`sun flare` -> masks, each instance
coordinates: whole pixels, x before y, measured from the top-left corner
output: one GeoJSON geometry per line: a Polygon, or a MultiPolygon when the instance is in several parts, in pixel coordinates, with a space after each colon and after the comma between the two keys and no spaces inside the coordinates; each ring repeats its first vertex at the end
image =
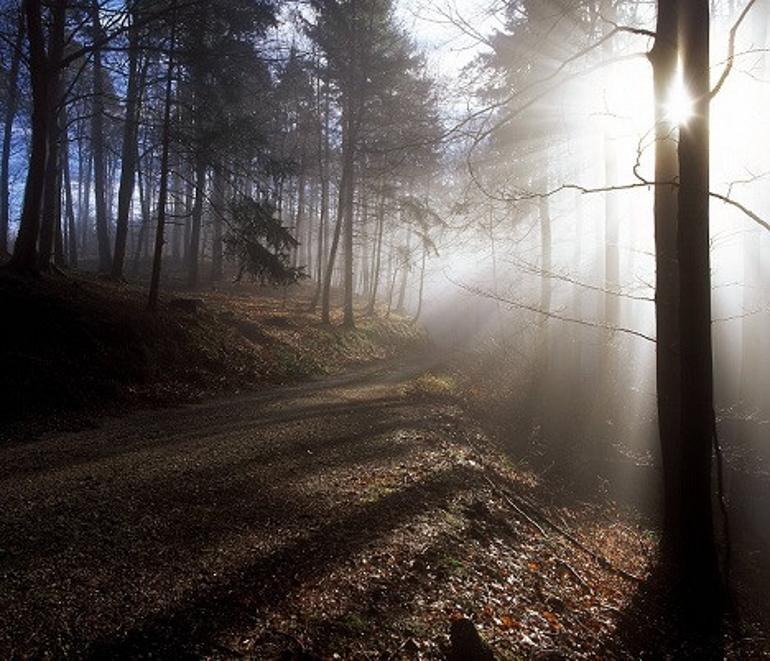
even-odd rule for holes
{"type": "Polygon", "coordinates": [[[694,113],[692,98],[681,80],[677,80],[670,91],[668,98],[665,104],[665,111],[667,120],[678,126],[685,125],[692,117],[694,113]]]}

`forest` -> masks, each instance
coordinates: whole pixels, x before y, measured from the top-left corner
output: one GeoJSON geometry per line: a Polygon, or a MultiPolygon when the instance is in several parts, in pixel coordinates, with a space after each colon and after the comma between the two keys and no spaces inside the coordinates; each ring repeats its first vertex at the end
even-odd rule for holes
{"type": "Polygon", "coordinates": [[[0,658],[415,659],[756,659],[770,652],[770,0],[0,0],[0,393],[0,658]]]}

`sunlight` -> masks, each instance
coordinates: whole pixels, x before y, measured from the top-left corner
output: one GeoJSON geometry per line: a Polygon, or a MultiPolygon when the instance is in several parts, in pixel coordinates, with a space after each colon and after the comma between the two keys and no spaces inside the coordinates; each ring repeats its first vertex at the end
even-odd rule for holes
{"type": "Polygon", "coordinates": [[[679,74],[675,83],[670,91],[668,99],[665,105],[666,118],[675,125],[679,126],[686,125],[693,115],[693,100],[688,92],[679,74]]]}

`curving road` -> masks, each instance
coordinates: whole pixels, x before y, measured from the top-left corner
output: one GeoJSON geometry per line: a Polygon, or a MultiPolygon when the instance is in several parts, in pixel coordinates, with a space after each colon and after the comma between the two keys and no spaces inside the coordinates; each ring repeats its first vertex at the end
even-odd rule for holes
{"type": "Polygon", "coordinates": [[[171,410],[148,411],[105,421],[97,429],[48,435],[39,440],[0,447],[0,657],[86,656],[206,655],[216,650],[216,638],[225,628],[236,629],[258,607],[280,600],[297,580],[318,574],[445,494],[465,486],[461,471],[435,471],[424,480],[377,499],[362,498],[361,474],[423,461],[437,448],[447,416],[446,405],[404,397],[403,384],[428,365],[417,363],[366,368],[344,376],[171,410]]]}

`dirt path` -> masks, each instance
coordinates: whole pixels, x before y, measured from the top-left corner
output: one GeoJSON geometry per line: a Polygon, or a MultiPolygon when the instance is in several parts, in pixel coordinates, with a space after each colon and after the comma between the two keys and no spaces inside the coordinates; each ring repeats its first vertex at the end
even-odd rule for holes
{"type": "MultiPolygon", "coordinates": [[[[484,460],[473,448],[482,436],[454,405],[435,399],[405,395],[405,385],[428,365],[414,362],[360,370],[347,376],[172,410],[150,411],[107,421],[93,429],[0,448],[0,656],[207,656],[273,658],[288,649],[359,658],[390,650],[396,656],[441,656],[449,617],[455,612],[474,613],[496,645],[516,655],[533,650],[582,645],[587,653],[608,639],[628,586],[565,550],[551,562],[545,552],[554,542],[541,537],[523,517],[518,520],[489,488],[484,460]],[[588,582],[595,576],[613,586],[600,600],[588,582]],[[567,599],[586,600],[585,623],[575,604],[562,616],[567,599]]],[[[495,474],[512,489],[529,487],[514,474],[495,474]]]]}

